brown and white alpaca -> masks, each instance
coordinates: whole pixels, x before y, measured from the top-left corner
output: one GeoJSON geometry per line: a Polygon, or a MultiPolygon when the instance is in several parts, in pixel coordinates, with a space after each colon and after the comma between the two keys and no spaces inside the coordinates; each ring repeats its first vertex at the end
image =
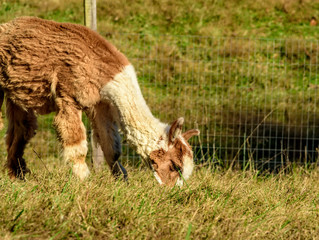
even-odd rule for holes
{"type": "Polygon", "coordinates": [[[183,118],[179,118],[171,125],[162,123],[152,115],[141,93],[133,67],[124,55],[98,34],[83,26],[69,23],[59,23],[32,17],[22,17],[7,23],[0,25],[0,104],[3,100],[3,92],[6,97],[6,113],[9,123],[6,139],[7,150],[8,154],[7,161],[10,178],[21,177],[28,171],[23,155],[25,146],[34,135],[37,127],[36,115],[55,112],[54,125],[63,148],[64,159],[72,164],[73,171],[81,180],[89,175],[89,170],[85,162],[87,151],[86,131],[81,119],[82,111],[86,113],[92,123],[94,144],[101,146],[106,160],[114,176],[127,173],[118,160],[121,153],[121,143],[118,126],[126,136],[129,143],[142,157],[153,171],[155,176],[159,183],[168,185],[181,184],[183,179],[188,179],[193,169],[193,154],[190,146],[187,142],[190,137],[200,134],[198,130],[193,129],[182,134],[183,118]]]}

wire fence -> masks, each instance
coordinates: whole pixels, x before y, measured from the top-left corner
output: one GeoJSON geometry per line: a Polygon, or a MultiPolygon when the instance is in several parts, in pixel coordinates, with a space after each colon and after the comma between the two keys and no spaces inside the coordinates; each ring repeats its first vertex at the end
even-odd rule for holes
{"type": "MultiPolygon", "coordinates": [[[[139,34],[111,33],[103,33],[104,36],[126,55],[135,67],[143,94],[154,115],[163,121],[168,123],[183,115],[185,119],[185,129],[200,128],[201,136],[190,141],[194,149],[196,162],[226,165],[235,162],[244,167],[248,163],[264,169],[274,169],[292,161],[297,162],[314,162],[318,159],[319,131],[319,118],[317,105],[319,84],[317,76],[318,68],[318,41],[300,40],[234,38],[190,36],[147,35],[139,34]]],[[[139,161],[137,155],[126,146],[124,138],[122,159],[132,161],[139,161]]]]}

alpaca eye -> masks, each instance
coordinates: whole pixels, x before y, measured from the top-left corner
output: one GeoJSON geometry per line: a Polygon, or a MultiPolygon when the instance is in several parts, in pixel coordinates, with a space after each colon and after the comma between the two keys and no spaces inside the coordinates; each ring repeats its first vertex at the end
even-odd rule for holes
{"type": "Polygon", "coordinates": [[[154,160],[150,159],[151,163],[152,166],[154,170],[158,169],[158,165],[154,160]]]}
{"type": "Polygon", "coordinates": [[[154,170],[158,169],[158,165],[155,163],[152,164],[154,170]]]}
{"type": "Polygon", "coordinates": [[[178,171],[176,172],[180,171],[180,167],[177,165],[172,161],[171,160],[172,165],[171,163],[170,170],[174,171],[178,171]]]}

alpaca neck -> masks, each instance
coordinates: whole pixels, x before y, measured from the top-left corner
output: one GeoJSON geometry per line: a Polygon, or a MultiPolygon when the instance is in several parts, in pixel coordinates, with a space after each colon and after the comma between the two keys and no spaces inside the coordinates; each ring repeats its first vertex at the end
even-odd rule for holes
{"type": "Polygon", "coordinates": [[[151,152],[161,147],[158,144],[160,137],[165,137],[168,130],[168,125],[160,122],[158,119],[153,116],[143,97],[137,81],[134,69],[131,65],[127,65],[121,73],[117,74],[112,81],[106,84],[101,91],[101,97],[111,102],[118,112],[117,116],[121,129],[125,135],[130,145],[134,147],[137,153],[140,154],[143,159],[147,159],[147,158],[151,152]]]}
{"type": "Polygon", "coordinates": [[[127,112],[120,112],[120,122],[121,128],[126,137],[127,141],[128,141],[129,145],[134,147],[136,151],[143,159],[147,159],[151,152],[161,147],[158,145],[160,137],[163,136],[166,131],[167,125],[162,123],[157,119],[149,115],[144,112],[139,112],[139,114],[132,113],[127,115],[127,112]]]}

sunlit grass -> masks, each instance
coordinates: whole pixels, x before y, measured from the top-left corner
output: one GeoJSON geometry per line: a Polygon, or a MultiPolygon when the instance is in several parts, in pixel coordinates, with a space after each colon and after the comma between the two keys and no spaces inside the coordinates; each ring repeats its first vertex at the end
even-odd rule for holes
{"type": "Polygon", "coordinates": [[[80,182],[72,175],[69,169],[57,162],[44,160],[47,164],[48,170],[38,169],[35,164],[30,166],[32,174],[27,176],[26,181],[15,181],[11,182],[5,174],[1,172],[0,212],[1,216],[0,227],[0,237],[8,239],[41,239],[45,238],[60,239],[119,239],[186,239],[188,235],[190,239],[298,239],[318,238],[319,196],[319,188],[317,182],[319,176],[317,170],[308,170],[304,168],[294,168],[287,174],[260,176],[257,172],[247,171],[227,171],[211,170],[207,168],[197,169],[184,188],[169,188],[159,186],[149,170],[128,167],[130,179],[128,183],[114,180],[107,169],[101,172],[92,174],[87,181],[80,182]]]}

